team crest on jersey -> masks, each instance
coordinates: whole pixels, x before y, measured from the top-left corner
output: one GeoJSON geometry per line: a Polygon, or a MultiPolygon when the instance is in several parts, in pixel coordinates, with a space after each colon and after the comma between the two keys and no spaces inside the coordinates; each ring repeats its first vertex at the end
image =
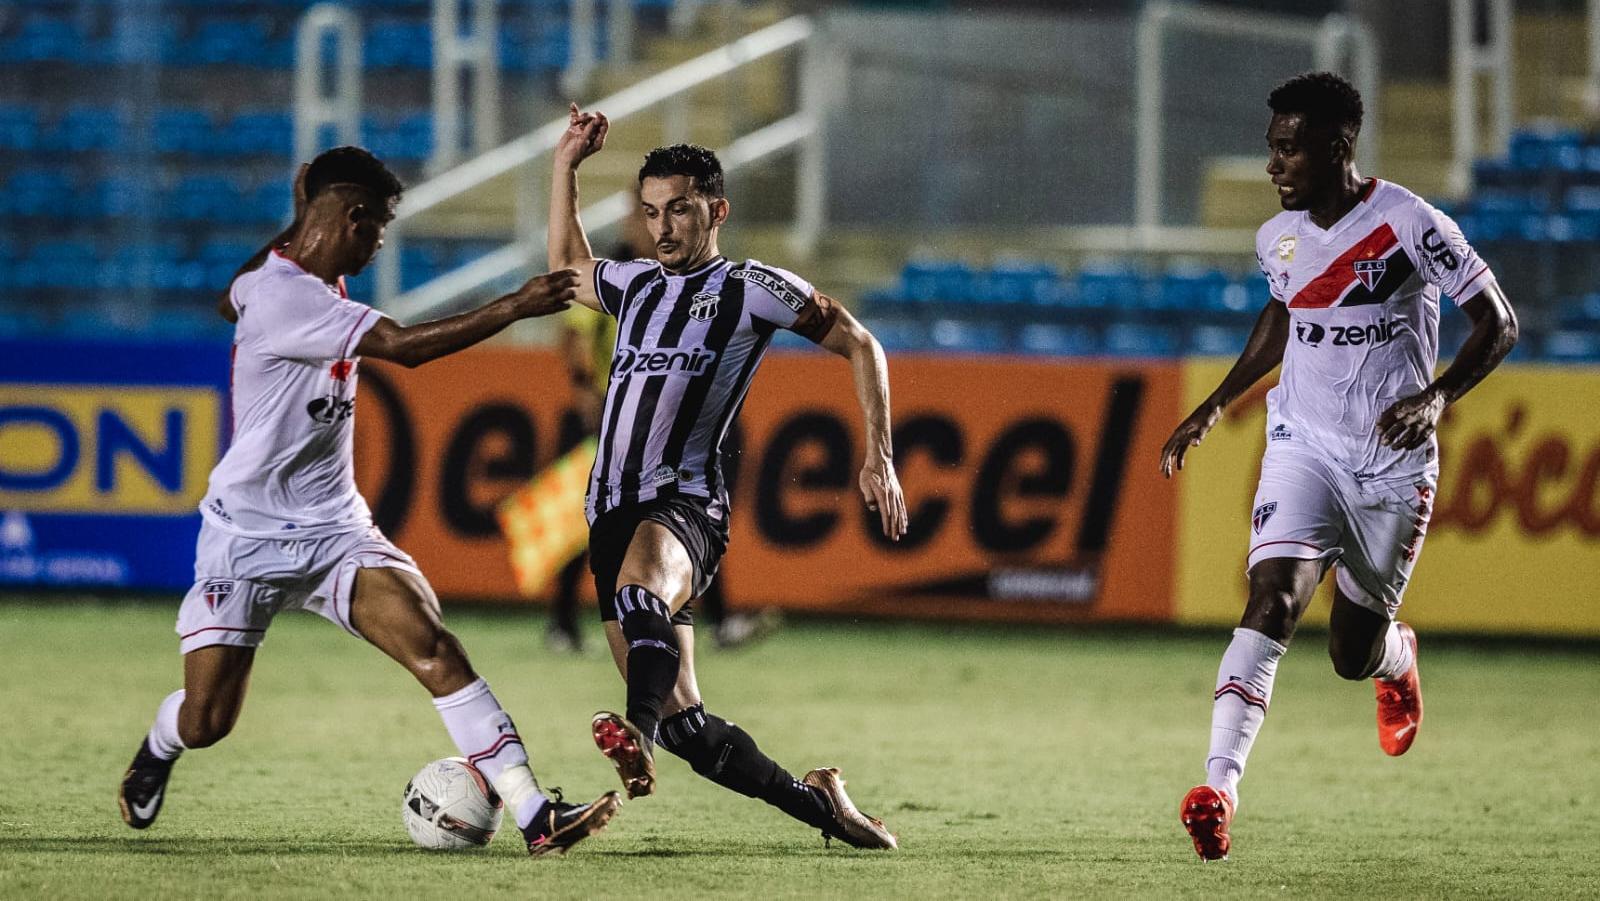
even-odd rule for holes
{"type": "Polygon", "coordinates": [[[235,582],[231,580],[210,580],[203,585],[203,597],[209,610],[214,613],[228,598],[234,592],[235,582]]]}
{"type": "Polygon", "coordinates": [[[1271,502],[1261,505],[1255,508],[1252,518],[1252,523],[1255,534],[1259,535],[1266,524],[1270,519],[1278,506],[1277,502],[1271,502]]]}
{"type": "Polygon", "coordinates": [[[1369,259],[1367,260],[1357,260],[1353,262],[1354,273],[1357,278],[1368,291],[1375,291],[1378,283],[1383,276],[1387,268],[1387,259],[1369,259]]]}
{"type": "Polygon", "coordinates": [[[701,292],[693,295],[689,309],[689,316],[698,321],[707,321],[713,319],[717,313],[719,301],[719,295],[711,292],[701,292]]]}
{"type": "Polygon", "coordinates": [[[1276,250],[1278,258],[1285,263],[1294,261],[1295,253],[1297,246],[1297,237],[1292,235],[1288,235],[1279,238],[1276,244],[1276,250]]]}

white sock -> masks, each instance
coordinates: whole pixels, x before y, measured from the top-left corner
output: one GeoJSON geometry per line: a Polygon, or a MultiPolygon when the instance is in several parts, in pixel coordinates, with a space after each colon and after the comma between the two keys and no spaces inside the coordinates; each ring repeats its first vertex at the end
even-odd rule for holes
{"type": "Polygon", "coordinates": [[[154,755],[163,760],[174,760],[186,749],[179,734],[178,727],[179,712],[186,693],[180,689],[167,696],[160,705],[153,723],[147,737],[147,744],[154,755]]]}
{"type": "Polygon", "coordinates": [[[1207,763],[1207,784],[1227,793],[1234,803],[1238,803],[1238,783],[1251,747],[1262,725],[1270,699],[1277,663],[1286,650],[1284,646],[1255,630],[1238,628],[1222,659],[1217,678],[1214,699],[1211,742],[1207,763]]]}
{"type": "Polygon", "coordinates": [[[480,678],[464,688],[433,701],[449,734],[463,757],[482,772],[514,814],[520,828],[527,826],[548,800],[540,789],[528,763],[527,754],[513,722],[495,698],[485,680],[480,678]]]}
{"type": "Polygon", "coordinates": [[[1410,642],[1404,640],[1398,628],[1398,623],[1392,622],[1385,636],[1385,646],[1382,658],[1373,675],[1374,679],[1392,680],[1401,677],[1410,669],[1414,662],[1414,656],[1410,642]]]}

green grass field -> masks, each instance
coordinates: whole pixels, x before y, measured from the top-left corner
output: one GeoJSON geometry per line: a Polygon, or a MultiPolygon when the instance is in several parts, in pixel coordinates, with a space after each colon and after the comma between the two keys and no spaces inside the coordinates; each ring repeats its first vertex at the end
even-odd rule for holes
{"type": "MultiPolygon", "coordinates": [[[[1421,641],[1427,723],[1409,756],[1392,761],[1376,747],[1371,686],[1338,681],[1315,634],[1305,634],[1280,668],[1271,716],[1250,764],[1230,862],[1201,865],[1176,819],[1179,797],[1202,776],[1213,678],[1227,630],[1212,634],[969,628],[871,623],[795,623],[760,648],[699,655],[707,707],[742,723],[774,757],[797,773],[822,763],[841,766],[857,803],[899,832],[903,850],[892,855],[823,847],[819,837],[758,802],[728,794],[664,754],[658,796],[627,803],[608,831],[564,859],[529,861],[511,828],[486,853],[445,855],[414,850],[398,820],[401,787],[425,761],[455,753],[426,697],[398,667],[317,617],[285,615],[258,657],[250,698],[236,732],[217,748],[187,754],[176,770],[161,820],[144,834],[123,827],[113,798],[119,778],[160,699],[178,683],[172,604],[86,603],[48,599],[0,604],[0,755],[9,779],[0,789],[0,898],[202,897],[1014,897],[1571,897],[1600,895],[1600,668],[1593,650],[1421,641]]],[[[622,689],[607,659],[550,656],[534,614],[455,610],[448,619],[519,724],[543,783],[585,798],[616,786],[614,774],[587,739],[589,714],[621,703],[622,689]]]]}

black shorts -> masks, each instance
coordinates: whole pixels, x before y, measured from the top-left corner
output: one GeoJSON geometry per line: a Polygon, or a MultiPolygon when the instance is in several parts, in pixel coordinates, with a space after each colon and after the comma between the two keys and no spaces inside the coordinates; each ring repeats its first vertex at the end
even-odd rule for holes
{"type": "Polygon", "coordinates": [[[692,601],[708,588],[716,574],[728,542],[727,522],[713,519],[707,512],[707,500],[691,496],[673,494],[607,511],[597,518],[589,530],[589,558],[602,620],[616,620],[616,613],[613,601],[618,587],[616,582],[628,548],[640,523],[646,521],[658,522],[674,535],[687,551],[693,567],[692,598],[671,618],[675,625],[693,625],[692,601]]]}

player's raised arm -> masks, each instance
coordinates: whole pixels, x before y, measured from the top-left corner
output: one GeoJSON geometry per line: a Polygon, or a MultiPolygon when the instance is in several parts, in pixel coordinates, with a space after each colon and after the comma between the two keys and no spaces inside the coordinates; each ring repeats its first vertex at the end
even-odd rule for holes
{"type": "Polygon", "coordinates": [[[1223,411],[1229,404],[1282,362],[1288,339],[1290,320],[1286,305],[1273,298],[1268,301],[1257,320],[1241,355],[1220,384],[1176,429],[1163,448],[1161,459],[1162,476],[1169,478],[1182,467],[1188,449],[1199,444],[1220,418],[1223,411]]]}
{"type": "Polygon", "coordinates": [[[1519,337],[1519,324],[1514,311],[1497,282],[1490,279],[1481,291],[1460,305],[1473,322],[1473,327],[1449,367],[1423,391],[1395,402],[1377,419],[1376,428],[1384,445],[1407,451],[1421,446],[1435,430],[1443,410],[1477,385],[1509,354],[1519,337]]]}
{"type": "Polygon", "coordinates": [[[602,149],[608,128],[608,121],[602,113],[582,113],[574,102],[569,109],[569,126],[558,141],[554,154],[547,243],[549,264],[554,269],[575,269],[580,275],[575,300],[597,311],[602,309],[594,279],[596,261],[579,217],[577,170],[582,161],[602,149]]]}
{"type": "Polygon", "coordinates": [[[850,361],[858,401],[865,417],[867,439],[865,460],[859,478],[859,487],[869,509],[879,513],[884,535],[897,541],[907,532],[908,516],[902,490],[894,468],[890,420],[890,399],[886,358],[881,346],[868,330],[843,307],[820,293],[816,295],[818,306],[836,310],[837,319],[820,342],[821,346],[850,361]]]}
{"type": "Polygon", "coordinates": [[[471,311],[433,321],[405,326],[383,317],[362,337],[356,348],[356,354],[396,362],[408,367],[415,367],[434,359],[454,353],[488,338],[519,319],[545,315],[565,309],[576,294],[577,274],[570,270],[559,270],[535,277],[513,292],[471,311]]]}

